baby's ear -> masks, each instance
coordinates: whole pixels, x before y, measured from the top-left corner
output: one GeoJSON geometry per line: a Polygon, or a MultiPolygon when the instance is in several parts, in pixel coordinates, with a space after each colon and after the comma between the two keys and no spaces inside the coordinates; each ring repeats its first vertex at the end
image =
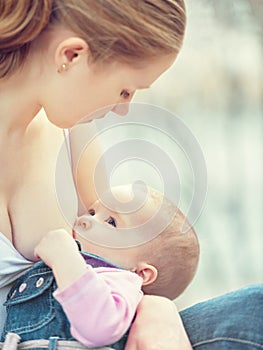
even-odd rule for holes
{"type": "Polygon", "coordinates": [[[141,285],[145,286],[150,284],[154,282],[157,278],[158,274],[158,270],[154,266],[144,262],[139,262],[141,263],[138,263],[135,271],[143,280],[143,284],[141,285]]]}

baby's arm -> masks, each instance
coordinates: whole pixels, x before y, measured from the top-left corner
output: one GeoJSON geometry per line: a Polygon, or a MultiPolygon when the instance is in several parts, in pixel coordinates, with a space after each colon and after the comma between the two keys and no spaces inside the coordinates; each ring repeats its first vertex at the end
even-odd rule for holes
{"type": "Polygon", "coordinates": [[[115,342],[126,332],[134,317],[138,303],[140,302],[142,295],[140,290],[142,282],[141,278],[137,275],[128,271],[111,268],[98,268],[94,269],[84,261],[73,238],[65,230],[56,230],[48,233],[41,241],[35,250],[35,254],[41,258],[52,269],[58,285],[58,290],[54,293],[54,297],[60,302],[68,318],[71,325],[71,332],[74,337],[86,345],[91,347],[107,345],[115,342]]]}

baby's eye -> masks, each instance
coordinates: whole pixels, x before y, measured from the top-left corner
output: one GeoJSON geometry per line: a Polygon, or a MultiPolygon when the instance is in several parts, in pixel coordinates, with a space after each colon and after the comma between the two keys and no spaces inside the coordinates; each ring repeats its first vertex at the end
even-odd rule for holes
{"type": "Polygon", "coordinates": [[[95,211],[94,209],[91,209],[88,211],[91,216],[94,216],[96,212],[95,211]]]}
{"type": "Polygon", "coordinates": [[[116,227],[116,225],[117,227],[116,222],[114,218],[110,216],[109,218],[105,220],[106,222],[114,227],[116,227]]]}
{"type": "Polygon", "coordinates": [[[123,89],[120,94],[120,96],[124,98],[125,99],[129,99],[130,95],[130,93],[125,89],[123,89]]]}

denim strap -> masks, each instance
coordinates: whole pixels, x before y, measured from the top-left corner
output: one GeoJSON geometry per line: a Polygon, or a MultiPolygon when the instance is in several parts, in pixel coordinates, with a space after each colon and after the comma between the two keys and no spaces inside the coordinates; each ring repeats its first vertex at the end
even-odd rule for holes
{"type": "Polygon", "coordinates": [[[57,344],[59,337],[54,336],[49,338],[49,343],[48,350],[56,350],[57,348],[57,344]]]}

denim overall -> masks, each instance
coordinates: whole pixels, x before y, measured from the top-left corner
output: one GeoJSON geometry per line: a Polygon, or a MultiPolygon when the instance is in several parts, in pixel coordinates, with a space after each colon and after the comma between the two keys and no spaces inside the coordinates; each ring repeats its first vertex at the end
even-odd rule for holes
{"type": "MultiPolygon", "coordinates": [[[[50,339],[57,336],[60,340],[76,340],[70,333],[70,325],[64,312],[61,306],[51,294],[58,288],[52,271],[44,262],[38,262],[21,277],[16,282],[9,292],[5,304],[7,308],[7,319],[1,337],[1,341],[3,342],[7,333],[12,332],[18,334],[21,338],[21,342],[38,339],[50,339]]],[[[116,266],[93,254],[81,253],[87,263],[94,267],[116,267],[116,266]]],[[[128,332],[117,342],[109,346],[116,350],[123,350],[127,340],[128,332]]],[[[87,314],[88,321],[88,310],[84,310],[87,314]]]]}

